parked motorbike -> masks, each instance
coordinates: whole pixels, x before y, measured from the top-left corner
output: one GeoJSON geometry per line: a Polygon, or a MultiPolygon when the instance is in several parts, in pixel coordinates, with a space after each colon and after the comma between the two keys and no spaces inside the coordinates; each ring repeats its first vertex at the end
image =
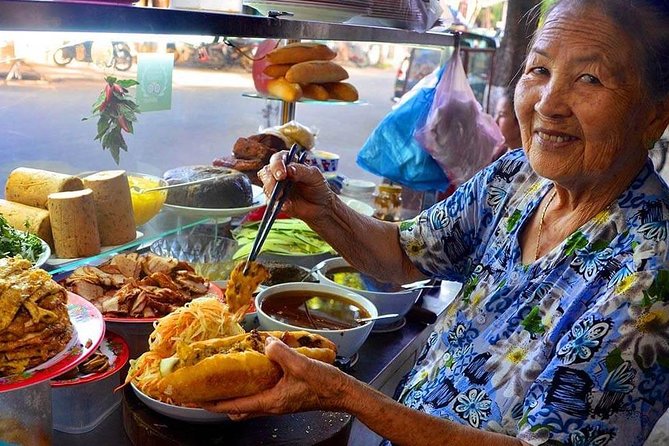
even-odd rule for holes
{"type": "MultiPolygon", "coordinates": [[[[53,55],[53,61],[60,66],[64,66],[75,60],[83,62],[93,62],[92,53],[93,41],[86,41],[78,43],[62,46],[55,51],[53,55]]],[[[108,68],[112,67],[120,71],[126,71],[130,69],[133,62],[130,47],[124,42],[112,42],[112,54],[109,60],[104,63],[108,68]]]]}

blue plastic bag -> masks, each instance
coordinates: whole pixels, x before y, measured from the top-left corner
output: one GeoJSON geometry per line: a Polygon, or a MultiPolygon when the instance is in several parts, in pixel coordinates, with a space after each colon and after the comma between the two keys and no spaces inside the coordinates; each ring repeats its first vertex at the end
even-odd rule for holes
{"type": "MultiPolygon", "coordinates": [[[[432,82],[427,79],[418,83],[412,90],[408,92],[398,106],[389,113],[373,131],[358,154],[356,161],[359,166],[374,174],[419,191],[435,190],[444,191],[448,188],[449,182],[448,178],[442,169],[427,152],[423,150],[413,136],[416,129],[420,128],[425,124],[435,93],[436,81],[433,77],[432,82]]],[[[435,77],[440,78],[443,73],[442,68],[435,77]]]]}

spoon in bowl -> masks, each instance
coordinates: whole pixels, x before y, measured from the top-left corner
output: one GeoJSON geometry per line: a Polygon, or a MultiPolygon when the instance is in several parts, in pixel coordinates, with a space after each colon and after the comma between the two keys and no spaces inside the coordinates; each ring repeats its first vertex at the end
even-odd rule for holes
{"type": "Polygon", "coordinates": [[[374,321],[378,320],[383,319],[398,317],[400,315],[398,314],[395,313],[391,314],[387,314],[379,315],[375,317],[359,318],[355,318],[356,323],[365,323],[370,321],[374,321]]]}
{"type": "Polygon", "coordinates": [[[196,180],[187,182],[156,187],[150,188],[141,188],[137,186],[130,186],[131,191],[141,194],[149,192],[164,190],[183,187],[201,183],[208,182],[219,177],[214,176],[196,180]]]}

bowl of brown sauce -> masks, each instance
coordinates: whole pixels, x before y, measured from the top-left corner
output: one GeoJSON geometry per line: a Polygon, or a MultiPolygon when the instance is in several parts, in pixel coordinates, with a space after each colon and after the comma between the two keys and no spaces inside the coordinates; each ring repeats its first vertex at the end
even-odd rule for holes
{"type": "Polygon", "coordinates": [[[391,326],[402,320],[402,319],[419,297],[420,289],[405,289],[399,284],[382,282],[370,276],[359,271],[352,266],[342,257],[335,257],[321,262],[315,267],[318,278],[321,283],[341,288],[361,295],[371,301],[377,308],[380,314],[399,314],[396,318],[381,319],[375,322],[375,329],[391,326]]]}
{"type": "Polygon", "coordinates": [[[337,345],[337,355],[346,358],[353,356],[366,340],[373,326],[373,322],[358,323],[356,319],[378,316],[378,311],[372,302],[357,293],[333,286],[316,283],[288,283],[267,287],[256,296],[256,307],[261,328],[265,330],[280,330],[287,331],[304,330],[321,335],[329,339],[337,345]]]}

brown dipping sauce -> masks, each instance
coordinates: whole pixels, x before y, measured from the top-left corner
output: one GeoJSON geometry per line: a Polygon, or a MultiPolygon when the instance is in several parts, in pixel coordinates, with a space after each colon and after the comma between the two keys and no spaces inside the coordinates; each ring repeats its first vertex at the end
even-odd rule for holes
{"type": "Polygon", "coordinates": [[[286,291],[269,296],[262,301],[261,306],[262,311],[282,322],[301,327],[313,329],[332,330],[348,329],[360,326],[354,319],[370,317],[369,312],[352,300],[332,294],[312,291],[286,291]]]}

